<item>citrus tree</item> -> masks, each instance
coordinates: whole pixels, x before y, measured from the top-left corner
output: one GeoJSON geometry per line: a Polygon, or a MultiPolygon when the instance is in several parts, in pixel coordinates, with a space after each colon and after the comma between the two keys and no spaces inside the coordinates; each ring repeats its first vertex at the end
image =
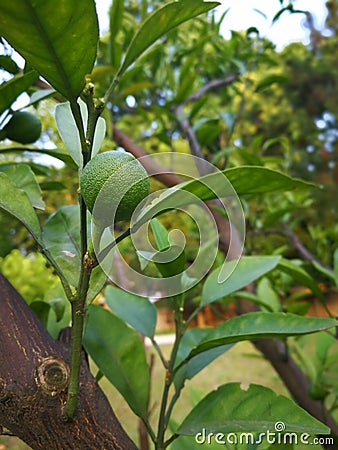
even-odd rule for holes
{"type": "MultiPolygon", "coordinates": [[[[269,51],[269,43],[252,38],[253,29],[247,35],[235,34],[226,46],[220,32],[220,24],[211,13],[218,3],[199,0],[183,0],[164,4],[114,1],[110,11],[110,34],[100,40],[94,1],[65,0],[58,3],[23,0],[0,6],[2,44],[14,48],[26,61],[22,71],[8,54],[2,56],[2,65],[11,77],[0,86],[1,137],[24,145],[6,145],[4,150],[13,154],[32,151],[55,157],[74,170],[78,181],[78,204],[61,206],[49,215],[42,195],[44,186],[33,162],[8,162],[0,170],[0,208],[26,227],[49,266],[50,286],[44,298],[30,300],[30,308],[1,274],[0,333],[0,425],[35,448],[131,449],[136,447],[121,426],[88,367],[87,353],[98,366],[97,379],[104,376],[116,387],[142,423],[156,449],[196,448],[213,436],[223,439],[247,432],[258,445],[264,434],[293,433],[318,435],[337,434],[337,425],[323,403],[307,397],[308,381],[285,355],[287,338],[327,330],[331,339],[336,322],[334,318],[313,318],[282,311],[281,305],[274,299],[266,277],[278,272],[300,280],[320,296],[318,286],[302,268],[277,254],[242,256],[245,232],[244,198],[272,193],[302,192],[318,188],[313,184],[295,178],[263,164],[227,165],[237,118],[228,110],[212,115],[210,111],[219,111],[240,83],[249,84],[248,70],[269,51]],[[244,390],[238,382],[224,385],[206,395],[178,424],[172,414],[186,382],[237,342],[254,339],[280,372],[289,370],[304,387],[288,385],[292,394],[311,415],[294,402],[255,384],[244,390]],[[211,329],[189,328],[195,316],[205,307],[232,295],[261,278],[259,292],[242,294],[258,307],[254,312],[242,307],[239,315],[211,329]],[[12,104],[21,92],[30,92],[30,108],[50,96],[56,100],[55,121],[65,149],[26,146],[40,137],[41,122],[28,111],[13,111],[12,104]],[[168,360],[155,339],[156,311],[152,301],[167,297],[175,318],[175,340],[168,360]],[[142,340],[149,338],[163,366],[164,385],[157,420],[150,420],[150,367],[142,340]],[[186,216],[189,238],[160,218],[174,210],[186,216]],[[106,285],[104,309],[93,301],[106,285]],[[109,148],[106,134],[128,152],[109,148]],[[126,247],[135,254],[129,265],[124,257],[126,247]],[[194,308],[185,313],[188,297],[194,296],[194,308]]],[[[326,269],[332,280],[336,274],[326,269]]]]}

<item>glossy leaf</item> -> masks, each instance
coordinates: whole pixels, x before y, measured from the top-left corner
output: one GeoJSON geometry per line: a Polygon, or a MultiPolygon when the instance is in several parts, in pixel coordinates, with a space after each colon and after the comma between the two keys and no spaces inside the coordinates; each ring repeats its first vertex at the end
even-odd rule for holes
{"type": "Polygon", "coordinates": [[[51,306],[47,324],[46,327],[48,331],[54,339],[57,339],[61,330],[69,326],[71,319],[71,305],[67,298],[63,288],[61,282],[58,282],[48,290],[45,294],[44,298],[44,302],[48,303],[51,306]]]}
{"type": "MultiPolygon", "coordinates": [[[[195,437],[189,436],[180,435],[170,446],[170,450],[180,450],[184,449],[195,450],[199,450],[204,447],[199,443],[196,442],[195,437]]],[[[216,442],[210,441],[210,445],[208,440],[208,447],[207,445],[208,450],[220,450],[220,444],[216,442]]],[[[243,449],[239,449],[237,450],[241,450],[243,449]]]]}
{"type": "MultiPolygon", "coordinates": [[[[6,173],[11,180],[21,189],[27,194],[30,200],[33,207],[44,210],[45,206],[44,201],[43,201],[40,187],[33,172],[30,167],[26,164],[14,164],[11,168],[6,170],[6,173]]],[[[1,171],[1,165],[0,168],[1,171]]]]}
{"type": "Polygon", "coordinates": [[[191,193],[204,201],[215,199],[217,194],[218,198],[230,196],[236,191],[237,195],[243,195],[258,194],[279,191],[319,187],[314,184],[290,177],[278,171],[259,166],[242,166],[229,169],[222,172],[218,171],[190,181],[182,183],[167,190],[148,206],[144,208],[139,216],[135,226],[139,226],[161,213],[191,203],[191,193]],[[185,191],[190,194],[184,195],[185,191]]]}
{"type": "Polygon", "coordinates": [[[281,259],[278,264],[278,268],[284,272],[290,275],[293,279],[312,290],[312,291],[319,299],[323,300],[323,294],[314,280],[304,269],[292,261],[285,259],[281,259]]]}
{"type": "Polygon", "coordinates": [[[18,66],[14,60],[8,55],[0,55],[0,68],[1,68],[14,75],[18,73],[19,73],[20,70],[18,66]]]}
{"type": "Polygon", "coordinates": [[[49,156],[53,157],[62,161],[68,166],[73,168],[77,167],[73,160],[70,156],[69,153],[64,150],[58,149],[49,150],[47,149],[42,149],[22,147],[12,147],[8,148],[0,149],[0,153],[20,153],[28,151],[35,152],[33,153],[45,154],[49,156]]]}
{"type": "Polygon", "coordinates": [[[4,173],[0,171],[0,207],[18,219],[28,230],[39,244],[42,244],[42,235],[38,219],[36,214],[27,194],[21,189],[4,173]]]}
{"type": "Polygon", "coordinates": [[[321,273],[335,283],[335,284],[338,289],[338,274],[334,274],[336,273],[332,270],[324,266],[320,263],[317,261],[313,260],[312,263],[313,266],[321,273]]]}
{"type": "MultiPolygon", "coordinates": [[[[55,213],[48,218],[43,228],[43,238],[44,244],[51,254],[70,284],[77,286],[79,279],[81,263],[80,236],[80,214],[78,205],[70,205],[62,207],[55,213]]],[[[106,281],[106,276],[99,265],[92,272],[86,300],[89,304],[102,289],[106,281]]],[[[90,228],[88,225],[87,233],[90,239],[90,228]]],[[[90,223],[90,217],[88,212],[88,224],[90,223]]]]}
{"type": "Polygon", "coordinates": [[[83,167],[83,159],[79,132],[72,114],[69,101],[61,104],[56,105],[55,112],[55,119],[58,131],[65,145],[69,151],[70,155],[78,167],[83,167]]]}
{"type": "Polygon", "coordinates": [[[333,259],[333,270],[336,282],[337,288],[338,286],[338,248],[336,248],[334,252],[333,259]]]}
{"type": "Polygon", "coordinates": [[[106,124],[105,120],[101,117],[100,116],[97,122],[93,141],[92,152],[92,157],[96,155],[99,151],[100,149],[106,134],[106,124]]]}
{"type": "MultiPolygon", "coordinates": [[[[83,164],[83,158],[79,132],[74,119],[69,102],[65,102],[57,105],[55,111],[55,119],[59,133],[72,158],[78,167],[82,168],[83,164]]],[[[93,141],[92,152],[92,156],[96,155],[102,144],[106,131],[106,122],[101,116],[97,122],[93,141]]],[[[80,98],[78,101],[80,108],[84,131],[87,128],[88,114],[86,105],[80,98]]]]}
{"type": "Polygon", "coordinates": [[[79,278],[81,259],[79,235],[80,225],[80,215],[78,206],[74,205],[62,207],[47,220],[43,228],[43,239],[45,246],[49,251],[67,279],[74,286],[76,286],[79,278]]]}
{"type": "Polygon", "coordinates": [[[109,14],[110,18],[110,38],[109,36],[110,42],[110,61],[112,66],[116,68],[120,65],[121,53],[121,49],[120,51],[119,45],[116,38],[121,27],[122,23],[124,8],[124,0],[113,0],[110,10],[109,14]]]}
{"type": "Polygon", "coordinates": [[[247,256],[240,259],[237,265],[237,260],[225,262],[222,266],[216,269],[207,277],[202,290],[201,304],[206,305],[225,296],[229,295],[251,283],[275,268],[280,260],[280,256],[247,256]],[[231,273],[231,275],[223,281],[221,277],[224,273],[228,274],[231,273]]]}
{"type": "Polygon", "coordinates": [[[280,191],[285,191],[299,189],[318,188],[318,185],[308,182],[302,180],[297,178],[293,178],[281,172],[261,166],[241,166],[229,169],[228,169],[223,172],[227,177],[238,195],[256,194],[280,191]]]}
{"type": "Polygon", "coordinates": [[[263,277],[257,285],[257,294],[261,307],[266,310],[274,312],[278,312],[281,311],[281,305],[278,296],[276,292],[273,288],[270,281],[267,277],[263,277]]]}
{"type": "Polygon", "coordinates": [[[156,245],[158,250],[163,250],[167,249],[170,245],[169,236],[169,234],[167,230],[161,222],[155,218],[153,219],[152,219],[150,223],[153,234],[155,239],[156,245]]]}
{"type": "MultiPolygon", "coordinates": [[[[0,85],[0,115],[7,109],[8,109],[20,94],[26,91],[32,84],[36,79],[38,75],[36,71],[33,70],[23,74],[18,74],[13,77],[8,81],[5,82],[0,85]]],[[[0,10],[1,12],[1,5],[0,10]]],[[[0,20],[1,23],[1,17],[0,20]]]]}
{"type": "MultiPolygon", "coordinates": [[[[179,369],[175,375],[174,381],[175,387],[178,390],[182,388],[186,379],[191,379],[219,356],[231,348],[234,344],[228,344],[230,345],[219,346],[197,355],[191,359],[179,369]]],[[[187,331],[184,335],[180,343],[177,356],[175,362],[175,367],[178,367],[190,353],[192,349],[198,345],[207,335],[210,331],[208,329],[194,328],[187,331]]]]}
{"type": "Polygon", "coordinates": [[[51,305],[43,301],[35,301],[31,303],[30,304],[30,308],[34,311],[35,315],[39,318],[39,320],[43,325],[45,327],[47,326],[49,314],[50,314],[51,305]]]}
{"type": "Polygon", "coordinates": [[[156,319],[157,314],[155,306],[147,299],[117,288],[108,285],[105,292],[105,296],[107,304],[114,314],[123,320],[142,334],[150,338],[153,338],[155,333],[156,319]]]}
{"type": "Polygon", "coordinates": [[[120,77],[132,63],[159,38],[172,29],[184,22],[210,10],[219,5],[219,2],[205,2],[202,0],[182,0],[168,3],[153,12],[143,23],[135,35],[128,49],[121,67],[118,72],[120,77]]]}
{"type": "Polygon", "coordinates": [[[306,317],[293,314],[261,312],[253,312],[232,318],[213,328],[197,346],[193,349],[189,355],[189,359],[200,353],[215,347],[242,341],[263,338],[284,338],[288,336],[298,336],[324,330],[337,325],[337,321],[333,319],[306,317]]]}
{"type": "Polygon", "coordinates": [[[148,400],[149,394],[149,372],[143,345],[139,336],[136,331],[127,326],[123,321],[108,311],[97,305],[91,305],[89,308],[89,317],[84,339],[84,346],[100,370],[119,391],[128,403],[132,410],[139,416],[145,418],[147,413],[148,400]]]}
{"type": "Polygon", "coordinates": [[[102,269],[101,266],[97,265],[92,271],[90,279],[89,288],[87,294],[86,300],[87,304],[91,303],[95,298],[102,290],[105,285],[107,280],[107,276],[106,275],[102,269]]]}
{"type": "MultiPolygon", "coordinates": [[[[250,385],[248,389],[243,389],[239,383],[230,383],[221,386],[209,394],[191,411],[177,431],[178,434],[193,435],[204,432],[208,433],[265,432],[269,431],[275,433],[279,423],[286,432],[325,434],[330,434],[329,428],[314,418],[290,399],[276,394],[272,390],[262,386],[250,385]]],[[[202,433],[196,437],[202,439],[202,433]]]]}
{"type": "Polygon", "coordinates": [[[68,99],[75,99],[81,92],[85,84],[85,75],[90,73],[94,64],[98,39],[98,23],[95,8],[95,3],[91,0],[60,0],[57,4],[50,0],[39,1],[27,0],[17,0],[13,2],[2,2],[0,6],[0,25],[2,36],[23,56],[30,66],[36,70],[58,91],[68,99]]]}
{"type": "Polygon", "coordinates": [[[32,106],[38,104],[39,102],[52,96],[55,95],[56,91],[53,89],[40,89],[42,90],[38,90],[34,91],[30,97],[29,103],[25,105],[25,108],[29,107],[27,106],[32,106]]]}

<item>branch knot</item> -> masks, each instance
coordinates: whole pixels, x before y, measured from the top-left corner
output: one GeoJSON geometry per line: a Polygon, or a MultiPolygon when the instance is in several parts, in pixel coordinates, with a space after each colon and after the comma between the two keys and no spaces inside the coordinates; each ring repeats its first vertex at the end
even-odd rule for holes
{"type": "Polygon", "coordinates": [[[65,361],[59,357],[55,356],[49,356],[51,357],[44,358],[37,367],[35,373],[35,381],[38,386],[42,389],[44,393],[51,396],[55,396],[63,391],[67,388],[69,381],[69,368],[65,361]]]}

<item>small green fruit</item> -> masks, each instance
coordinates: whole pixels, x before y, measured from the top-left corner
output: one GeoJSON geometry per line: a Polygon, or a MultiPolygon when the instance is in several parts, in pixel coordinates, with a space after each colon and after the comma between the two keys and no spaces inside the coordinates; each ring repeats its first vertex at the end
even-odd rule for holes
{"type": "Polygon", "coordinates": [[[115,150],[98,154],[84,167],[80,179],[80,188],[81,194],[90,212],[93,212],[95,206],[94,217],[95,222],[105,227],[122,220],[129,221],[136,207],[143,199],[149,195],[150,189],[150,182],[146,171],[140,163],[132,154],[122,151],[115,150]],[[98,203],[95,204],[99,195],[98,203]]]}
{"type": "Polygon", "coordinates": [[[20,111],[14,113],[9,121],[5,126],[2,131],[4,131],[7,138],[13,141],[18,142],[23,144],[27,144],[35,142],[41,135],[41,121],[37,117],[30,113],[25,111],[20,111]]]}

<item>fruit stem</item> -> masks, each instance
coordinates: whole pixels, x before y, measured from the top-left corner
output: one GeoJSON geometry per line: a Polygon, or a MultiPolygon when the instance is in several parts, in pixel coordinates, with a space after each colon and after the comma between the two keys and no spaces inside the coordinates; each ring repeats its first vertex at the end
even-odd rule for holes
{"type": "Polygon", "coordinates": [[[81,97],[86,104],[88,113],[88,118],[86,134],[87,143],[86,141],[88,151],[87,158],[84,162],[84,165],[91,159],[92,149],[95,133],[96,125],[99,118],[103,111],[104,107],[104,102],[100,101],[94,102],[93,93],[94,95],[94,87],[92,83],[88,83],[81,97]]]}

